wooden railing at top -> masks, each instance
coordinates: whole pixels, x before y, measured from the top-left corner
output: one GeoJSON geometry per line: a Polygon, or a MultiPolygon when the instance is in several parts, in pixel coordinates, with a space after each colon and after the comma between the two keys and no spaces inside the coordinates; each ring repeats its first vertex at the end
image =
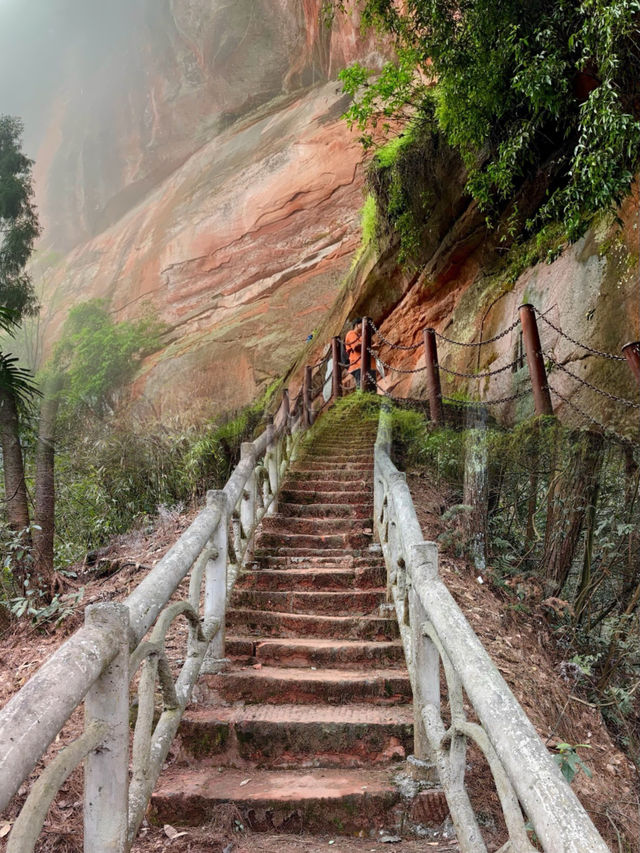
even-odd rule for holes
{"type": "Polygon", "coordinates": [[[84,702],[85,714],[84,732],[51,760],[36,780],[8,838],[7,853],[31,853],[55,796],[73,770],[84,761],[84,848],[87,853],[124,853],[130,849],[199,673],[217,670],[224,659],[224,628],[226,607],[238,573],[250,561],[255,531],[262,518],[276,511],[278,490],[290,463],[294,460],[301,434],[313,417],[296,404],[292,415],[287,390],[275,418],[257,440],[243,444],[240,461],[222,490],[209,492],[204,510],[124,602],[91,605],[85,609],[85,625],[72,635],[0,712],[0,812],[6,808],[76,709],[84,702]],[[175,682],[165,650],[165,638],[172,623],[181,616],[188,621],[189,631],[185,661],[175,682]],[[140,669],[138,708],[131,753],[129,747],[129,685],[140,669]],[[171,602],[182,581],[189,576],[189,590],[186,600],[171,602]],[[163,710],[154,727],[156,684],[162,693],[163,710]]]}

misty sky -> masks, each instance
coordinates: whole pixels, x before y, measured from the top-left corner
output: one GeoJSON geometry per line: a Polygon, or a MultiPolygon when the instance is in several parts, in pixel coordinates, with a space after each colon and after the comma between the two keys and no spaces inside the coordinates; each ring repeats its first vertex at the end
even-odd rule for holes
{"type": "Polygon", "coordinates": [[[120,44],[131,28],[133,22],[144,10],[146,0],[0,0],[0,114],[19,115],[25,121],[25,146],[32,157],[35,153],[34,146],[44,123],[43,116],[50,109],[53,92],[59,95],[66,87],[81,86],[83,82],[73,76],[73,59],[79,55],[89,56],[91,63],[113,62],[112,45],[120,44]]]}

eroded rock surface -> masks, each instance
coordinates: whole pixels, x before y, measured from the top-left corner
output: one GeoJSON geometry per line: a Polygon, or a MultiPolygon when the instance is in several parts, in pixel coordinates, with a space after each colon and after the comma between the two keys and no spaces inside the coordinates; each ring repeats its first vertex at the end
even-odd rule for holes
{"type": "Polygon", "coordinates": [[[65,35],[58,52],[48,47],[50,74],[39,77],[40,108],[27,117],[27,142],[36,159],[37,197],[45,230],[38,276],[44,281],[43,322],[48,343],[55,339],[70,305],[91,297],[105,297],[120,320],[149,311],[168,325],[166,347],[150,363],[137,388],[161,414],[207,411],[241,405],[282,372],[333,300],[359,238],[359,210],[362,205],[361,150],[340,118],[345,106],[336,71],[356,57],[374,66],[383,61],[371,42],[361,38],[357,19],[340,16],[331,29],[324,24],[321,0],[135,0],[118,0],[98,10],[86,9],[71,19],[67,0],[55,0],[30,45],[42,45],[65,35]]]}

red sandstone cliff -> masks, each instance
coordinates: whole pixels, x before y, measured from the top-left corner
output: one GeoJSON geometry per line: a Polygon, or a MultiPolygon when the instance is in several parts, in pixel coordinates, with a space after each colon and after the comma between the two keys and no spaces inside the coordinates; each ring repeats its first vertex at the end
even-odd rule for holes
{"type": "MultiPolygon", "coordinates": [[[[382,61],[371,42],[361,40],[356,20],[341,17],[330,30],[322,21],[322,0],[118,0],[95,13],[87,8],[65,36],[56,59],[57,76],[39,81],[48,90],[47,105],[27,127],[27,142],[35,153],[37,198],[45,230],[37,277],[43,281],[43,325],[48,344],[56,337],[70,305],[95,296],[104,297],[120,320],[150,311],[169,326],[165,349],[152,359],[136,391],[150,398],[156,411],[197,413],[247,403],[268,380],[278,377],[333,302],[359,239],[359,210],[362,205],[361,150],[340,118],[345,106],[336,72],[355,57],[374,65],[382,61]]],[[[70,0],[51,0],[63,16],[71,10],[70,0]]]]}

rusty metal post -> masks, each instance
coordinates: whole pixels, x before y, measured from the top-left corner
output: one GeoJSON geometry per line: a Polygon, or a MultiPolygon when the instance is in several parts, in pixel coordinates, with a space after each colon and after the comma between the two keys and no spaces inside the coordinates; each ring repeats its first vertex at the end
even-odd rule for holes
{"type": "Polygon", "coordinates": [[[440,426],[444,424],[444,410],[443,405],[439,370],[436,335],[434,328],[426,328],[423,333],[424,337],[425,357],[430,413],[431,420],[437,425],[440,426]]]}
{"type": "Polygon", "coordinates": [[[622,353],[625,357],[630,368],[637,382],[640,386],[640,341],[631,342],[622,347],[622,353]]]}
{"type": "Polygon", "coordinates": [[[332,397],[336,399],[342,396],[342,369],[340,357],[341,342],[339,337],[333,336],[331,348],[332,356],[332,397]]]}
{"type": "Polygon", "coordinates": [[[312,423],[312,417],[311,406],[312,402],[311,398],[312,376],[312,368],[308,364],[305,368],[303,387],[303,398],[302,402],[303,408],[303,422],[306,427],[310,427],[312,423]]]}
{"type": "Polygon", "coordinates": [[[372,340],[370,323],[368,317],[364,317],[362,321],[361,344],[361,387],[363,391],[376,392],[375,383],[370,373],[372,365],[372,358],[370,354],[372,340]]]}
{"type": "Polygon", "coordinates": [[[553,415],[553,409],[547,379],[534,306],[530,304],[522,304],[519,309],[524,343],[534,398],[535,414],[540,415],[553,415]]]}

